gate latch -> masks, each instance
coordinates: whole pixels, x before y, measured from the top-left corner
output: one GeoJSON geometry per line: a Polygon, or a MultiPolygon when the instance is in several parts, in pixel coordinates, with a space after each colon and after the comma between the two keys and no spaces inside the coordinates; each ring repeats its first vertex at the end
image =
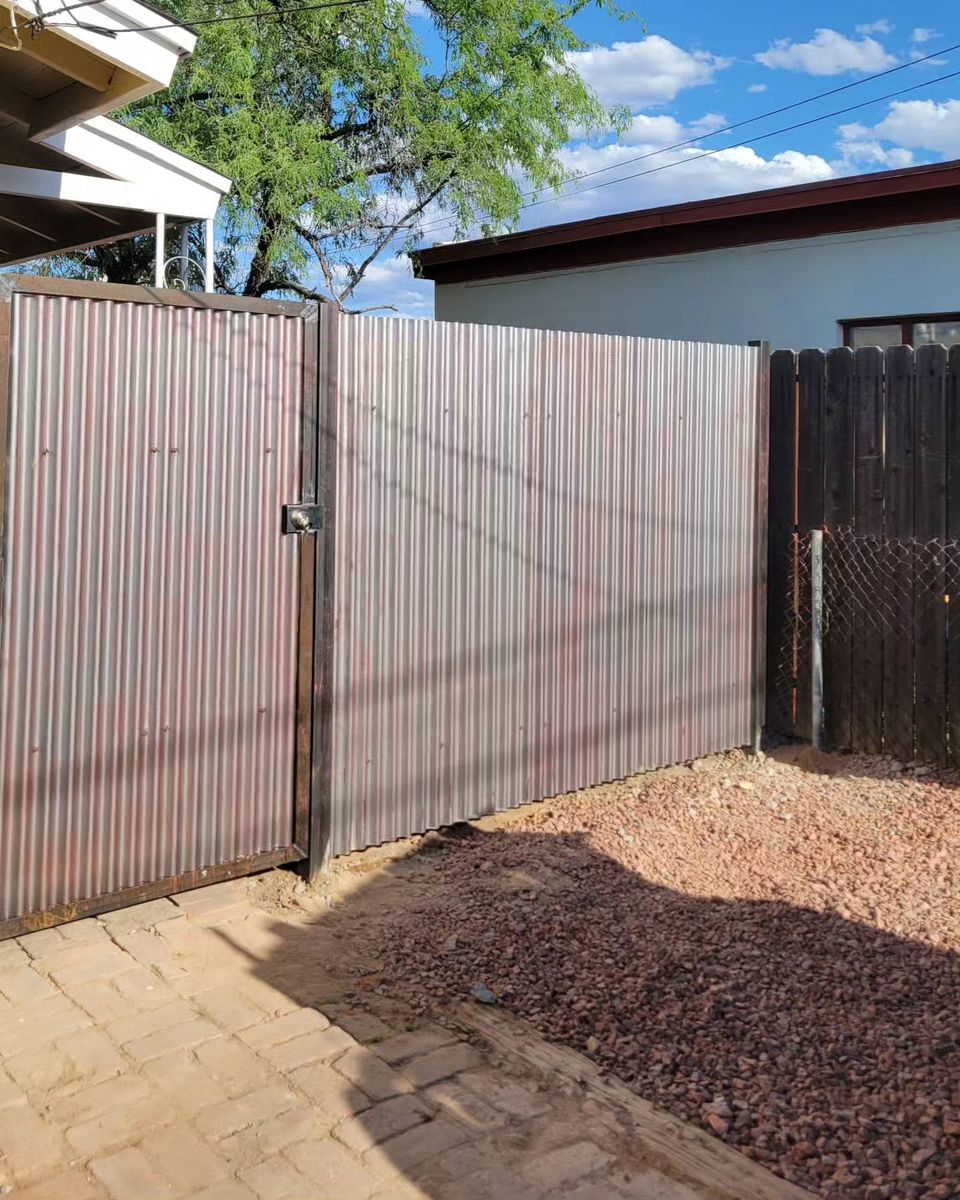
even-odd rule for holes
{"type": "Polygon", "coordinates": [[[318,504],[289,504],[282,507],[282,533],[287,534],[298,534],[317,533],[322,527],[322,506],[318,504]]]}

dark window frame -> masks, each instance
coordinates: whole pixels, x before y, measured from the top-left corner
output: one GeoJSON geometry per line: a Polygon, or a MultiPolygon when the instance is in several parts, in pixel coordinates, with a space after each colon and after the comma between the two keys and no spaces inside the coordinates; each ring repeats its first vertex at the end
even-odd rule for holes
{"type": "Polygon", "coordinates": [[[960,323],[960,312],[919,313],[847,319],[841,319],[839,323],[843,332],[843,346],[852,346],[853,330],[881,326],[899,324],[901,328],[901,338],[902,344],[914,346],[914,326],[919,323],[930,323],[950,321],[960,323]]]}

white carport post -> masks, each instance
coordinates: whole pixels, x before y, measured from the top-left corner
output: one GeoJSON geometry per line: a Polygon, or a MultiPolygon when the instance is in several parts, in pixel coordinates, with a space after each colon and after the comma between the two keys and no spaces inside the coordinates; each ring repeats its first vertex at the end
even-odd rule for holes
{"type": "Polygon", "coordinates": [[[165,226],[165,215],[157,212],[156,217],[155,250],[155,276],[154,283],[157,288],[162,288],[164,283],[165,226]]]}
{"type": "Polygon", "coordinates": [[[205,223],[205,236],[204,243],[205,253],[204,276],[204,290],[211,293],[215,291],[214,268],[214,236],[215,218],[206,218],[205,223]]]}

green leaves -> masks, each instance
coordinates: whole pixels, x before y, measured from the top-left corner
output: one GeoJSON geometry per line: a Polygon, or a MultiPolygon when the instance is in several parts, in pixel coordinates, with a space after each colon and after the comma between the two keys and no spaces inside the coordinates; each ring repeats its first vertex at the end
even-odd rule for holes
{"type": "MultiPolygon", "coordinates": [[[[567,63],[567,53],[585,47],[570,23],[592,0],[426,0],[434,29],[429,53],[404,0],[371,0],[360,5],[200,26],[196,53],[180,67],[169,91],[135,105],[123,118],[144,133],[226,174],[235,184],[223,211],[221,268],[224,287],[252,296],[294,290],[325,295],[344,305],[356,285],[359,266],[413,241],[423,220],[450,215],[460,231],[476,223],[488,232],[511,224],[519,216],[523,187],[558,187],[566,177],[558,153],[575,129],[596,133],[622,124],[624,114],[606,111],[567,63]]],[[[230,0],[177,0],[173,6],[182,20],[236,15],[240,5],[230,0]]],[[[278,13],[290,0],[240,0],[244,7],[278,13]]],[[[608,11],[624,15],[614,3],[600,2],[608,11]]]]}

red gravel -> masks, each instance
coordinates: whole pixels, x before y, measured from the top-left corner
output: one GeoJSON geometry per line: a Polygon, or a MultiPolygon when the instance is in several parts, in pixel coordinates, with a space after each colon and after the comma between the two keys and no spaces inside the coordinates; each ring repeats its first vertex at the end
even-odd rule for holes
{"type": "Polygon", "coordinates": [[[487,832],[448,840],[421,864],[430,899],[413,911],[397,908],[376,930],[387,986],[417,1003],[467,996],[479,981],[549,1037],[583,1050],[657,1104],[705,1127],[779,1174],[831,1200],[949,1200],[960,1196],[960,859],[960,792],[957,777],[905,774],[882,762],[820,757],[814,763],[825,775],[786,761],[751,762],[734,755],[599,788],[528,809],[487,832]]]}

